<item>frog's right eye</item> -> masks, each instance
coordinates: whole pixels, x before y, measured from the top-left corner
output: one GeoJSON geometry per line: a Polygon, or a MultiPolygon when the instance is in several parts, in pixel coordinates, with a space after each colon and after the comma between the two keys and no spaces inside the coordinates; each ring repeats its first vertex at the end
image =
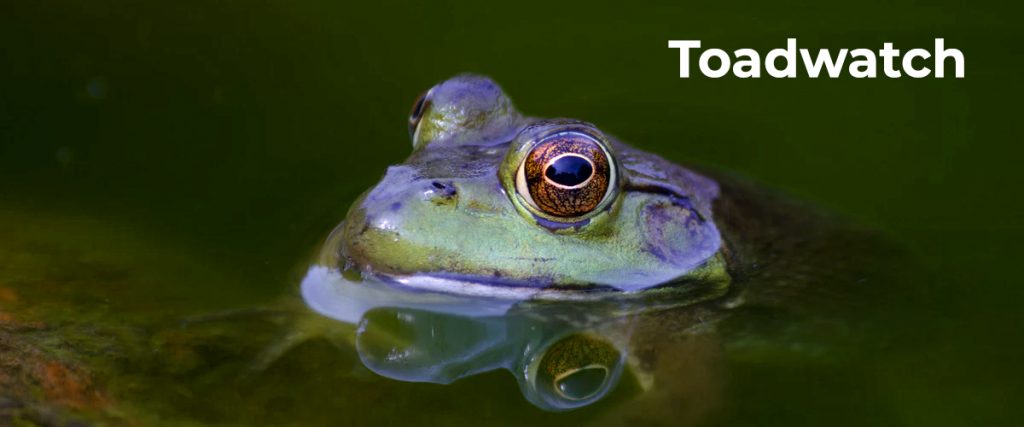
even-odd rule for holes
{"type": "Polygon", "coordinates": [[[615,168],[611,157],[604,147],[596,138],[581,132],[568,131],[554,134],[541,139],[523,159],[516,176],[516,190],[528,204],[548,215],[568,221],[574,220],[592,212],[610,195],[613,187],[615,168]]]}
{"type": "Polygon", "coordinates": [[[418,97],[414,103],[408,119],[408,127],[410,136],[413,137],[422,118],[430,103],[429,96],[430,92],[429,90],[424,92],[418,97]]]}

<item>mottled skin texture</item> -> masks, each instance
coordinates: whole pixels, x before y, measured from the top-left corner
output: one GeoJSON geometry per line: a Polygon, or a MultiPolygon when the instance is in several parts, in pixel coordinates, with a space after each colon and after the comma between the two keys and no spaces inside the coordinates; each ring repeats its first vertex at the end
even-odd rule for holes
{"type": "Polygon", "coordinates": [[[462,75],[441,83],[429,91],[423,104],[421,120],[413,120],[413,154],[401,164],[390,167],[380,182],[356,201],[332,243],[344,268],[388,276],[431,275],[472,282],[565,289],[610,288],[631,291],[689,279],[727,282],[721,239],[715,224],[711,205],[720,192],[715,181],[659,157],[628,146],[587,123],[562,119],[551,120],[528,118],[518,113],[498,86],[482,76],[462,75]],[[578,132],[602,141],[612,157],[613,168],[608,195],[586,214],[568,218],[544,213],[531,206],[516,190],[515,174],[538,140],[560,132],[578,132]]]}

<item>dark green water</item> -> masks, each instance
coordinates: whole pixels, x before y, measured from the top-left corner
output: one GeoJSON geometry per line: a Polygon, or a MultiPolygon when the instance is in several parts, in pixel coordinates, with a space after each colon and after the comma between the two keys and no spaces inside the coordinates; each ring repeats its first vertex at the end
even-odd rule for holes
{"type": "Polygon", "coordinates": [[[1009,425],[1019,417],[1021,378],[1019,243],[1024,236],[1019,110],[1022,57],[1019,12],[997,3],[679,3],[650,9],[515,3],[492,5],[311,2],[161,2],[98,1],[7,5],[0,17],[0,312],[5,315],[0,374],[51,379],[48,392],[33,391],[39,410],[0,401],[0,422],[50,423],[68,413],[111,424],[306,424],[557,425],[591,423],[750,425],[1009,425]],[[532,115],[583,118],[635,145],[675,161],[731,170],[881,230],[912,252],[913,271],[875,296],[883,309],[855,339],[824,337],[829,352],[782,351],[781,326],[761,335],[768,344],[686,352],[697,366],[716,365],[714,376],[701,369],[674,371],[657,394],[621,393],[584,410],[554,415],[527,404],[506,371],[481,375],[446,386],[394,382],[359,370],[353,355],[313,340],[258,375],[238,376],[283,326],[274,316],[222,322],[174,333],[180,319],[241,308],[274,306],[295,291],[310,255],[358,195],[411,150],[404,119],[417,93],[462,70],[488,74],[502,85],[522,111],[532,115]],[[678,55],[666,47],[667,39],[701,39],[707,47],[768,49],[783,46],[788,36],[811,48],[929,47],[936,36],[965,53],[967,79],[677,79],[678,55]],[[44,368],[19,364],[27,347],[41,348],[44,368]]]}

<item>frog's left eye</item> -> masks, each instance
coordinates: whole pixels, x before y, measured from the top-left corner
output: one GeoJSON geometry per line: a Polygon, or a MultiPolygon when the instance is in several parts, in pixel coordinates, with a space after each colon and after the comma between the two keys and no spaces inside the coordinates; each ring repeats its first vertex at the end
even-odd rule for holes
{"type": "Polygon", "coordinates": [[[414,103],[408,119],[408,127],[410,136],[414,136],[417,128],[422,118],[425,111],[429,105],[429,95],[430,91],[425,91],[418,97],[414,103]]]}
{"type": "Polygon", "coordinates": [[[591,136],[576,131],[567,131],[548,136],[537,142],[532,149],[525,157],[517,172],[516,181],[516,190],[532,207],[554,217],[571,218],[582,216],[596,209],[607,196],[611,187],[614,172],[609,154],[599,142],[591,136]]]}

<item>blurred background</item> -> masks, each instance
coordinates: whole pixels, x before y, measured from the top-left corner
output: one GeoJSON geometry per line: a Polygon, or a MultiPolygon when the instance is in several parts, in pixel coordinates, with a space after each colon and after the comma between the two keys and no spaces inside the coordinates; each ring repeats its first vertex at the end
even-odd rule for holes
{"type": "Polygon", "coordinates": [[[1018,271],[1024,227],[1020,119],[1024,52],[1019,10],[1008,3],[958,1],[756,2],[681,2],[647,7],[517,2],[163,1],[59,1],[6,3],[0,24],[0,210],[96,219],[146,230],[197,257],[252,281],[240,300],[281,293],[317,243],[342,218],[350,202],[411,150],[405,119],[417,95],[439,81],[465,70],[492,76],[527,115],[581,118],[628,142],[678,162],[727,169],[885,231],[909,247],[944,280],[934,284],[939,322],[956,335],[949,346],[971,346],[948,363],[965,369],[938,370],[934,385],[966,384],[946,401],[964,405],[936,409],[935,419],[967,413],[992,420],[1023,390],[1005,380],[1010,364],[1023,358],[1017,302],[1024,296],[1018,271]],[[785,46],[786,37],[796,37],[801,48],[877,48],[889,41],[898,49],[931,48],[937,36],[965,54],[965,79],[797,79],[678,78],[678,50],[666,48],[669,39],[700,39],[705,47],[769,49],[785,46]]]}

